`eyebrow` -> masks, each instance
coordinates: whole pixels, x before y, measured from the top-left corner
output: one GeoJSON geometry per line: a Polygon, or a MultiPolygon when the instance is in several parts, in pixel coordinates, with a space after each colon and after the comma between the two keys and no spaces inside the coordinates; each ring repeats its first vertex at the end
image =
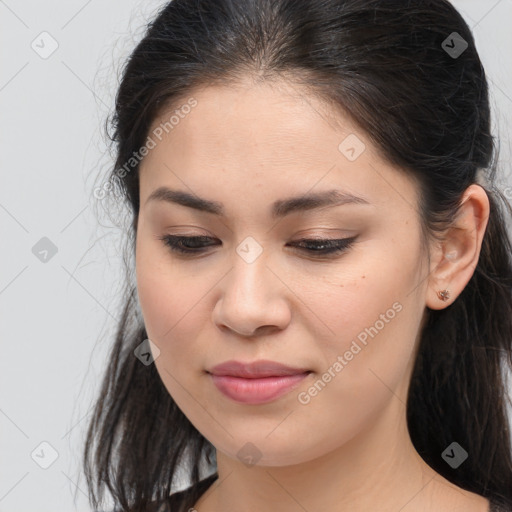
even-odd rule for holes
{"type": "MultiPolygon", "coordinates": [[[[292,197],[275,201],[271,207],[271,214],[273,218],[281,218],[294,212],[311,210],[323,207],[329,207],[347,204],[370,204],[367,200],[349,193],[334,189],[325,191],[313,193],[308,193],[300,196],[292,197]]],[[[146,201],[146,204],[152,201],[162,201],[181,205],[190,208],[219,216],[225,216],[225,211],[222,203],[215,201],[202,198],[184,191],[175,190],[162,186],[153,191],[146,201]]]]}

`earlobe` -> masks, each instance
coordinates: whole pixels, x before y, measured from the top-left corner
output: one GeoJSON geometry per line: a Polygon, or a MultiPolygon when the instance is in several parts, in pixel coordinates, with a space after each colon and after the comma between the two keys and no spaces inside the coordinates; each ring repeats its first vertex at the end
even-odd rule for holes
{"type": "Polygon", "coordinates": [[[489,213],[489,202],[486,191],[479,185],[474,184],[466,188],[457,217],[451,226],[447,230],[437,252],[437,262],[430,275],[426,300],[426,306],[433,310],[443,309],[452,303],[463,290],[471,278],[478,263],[483,238],[487,225],[489,213]]]}

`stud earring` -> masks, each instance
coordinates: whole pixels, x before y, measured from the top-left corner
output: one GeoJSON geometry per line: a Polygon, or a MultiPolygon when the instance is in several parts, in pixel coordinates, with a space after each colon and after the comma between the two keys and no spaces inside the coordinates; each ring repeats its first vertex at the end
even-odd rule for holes
{"type": "Polygon", "coordinates": [[[439,291],[438,290],[438,295],[439,299],[443,301],[447,301],[449,299],[450,295],[448,290],[446,288],[445,290],[439,291]]]}

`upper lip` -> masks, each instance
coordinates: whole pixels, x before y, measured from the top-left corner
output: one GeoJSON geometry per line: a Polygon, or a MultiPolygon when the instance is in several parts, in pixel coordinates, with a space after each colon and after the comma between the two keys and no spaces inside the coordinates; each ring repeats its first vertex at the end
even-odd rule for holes
{"type": "Polygon", "coordinates": [[[255,378],[277,376],[283,376],[300,374],[310,372],[307,368],[301,368],[291,367],[274,361],[266,360],[261,360],[248,363],[244,363],[234,360],[230,360],[215,366],[207,372],[216,375],[221,375],[248,378],[255,378]]]}

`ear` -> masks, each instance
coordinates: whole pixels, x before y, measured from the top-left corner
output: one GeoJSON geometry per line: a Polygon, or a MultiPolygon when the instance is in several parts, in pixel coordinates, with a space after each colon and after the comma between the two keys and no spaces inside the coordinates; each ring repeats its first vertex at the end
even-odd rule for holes
{"type": "Polygon", "coordinates": [[[460,209],[455,220],[445,233],[442,242],[438,242],[432,253],[426,301],[427,307],[434,310],[442,309],[454,302],[472,277],[478,262],[483,238],[488,222],[490,207],[487,194],[483,188],[476,184],[472,184],[466,190],[463,195],[460,209]],[[449,290],[449,299],[444,301],[439,298],[438,291],[449,290]]]}

